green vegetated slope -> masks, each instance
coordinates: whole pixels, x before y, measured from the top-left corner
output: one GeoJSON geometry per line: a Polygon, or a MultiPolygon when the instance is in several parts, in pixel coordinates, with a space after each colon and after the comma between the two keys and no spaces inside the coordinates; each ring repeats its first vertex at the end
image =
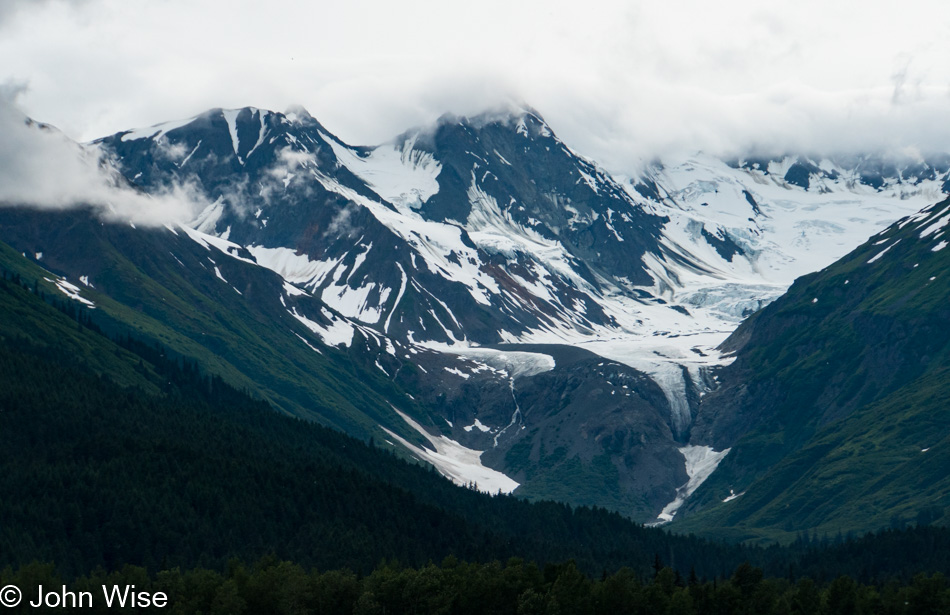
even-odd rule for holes
{"type": "Polygon", "coordinates": [[[950,523],[950,440],[950,360],[950,251],[945,250],[943,227],[950,212],[948,200],[885,230],[832,266],[796,281],[787,294],[743,324],[726,343],[738,352],[736,362],[722,374],[723,387],[702,400],[694,436],[734,447],[720,467],[695,495],[677,528],[729,535],[738,539],[773,538],[790,541],[801,530],[832,533],[871,530],[915,521],[950,523]],[[730,491],[741,496],[723,504],[730,491]]]}
{"type": "Polygon", "coordinates": [[[61,295],[51,281],[58,278],[41,267],[68,277],[76,285],[80,276],[88,276],[93,287],[82,286],[82,295],[96,304],[97,320],[106,331],[128,333],[160,344],[171,352],[196,360],[234,386],[252,391],[286,413],[320,422],[360,437],[385,435],[377,426],[382,423],[412,441],[421,442],[420,435],[408,428],[392,410],[391,403],[419,417],[423,412],[377,370],[363,369],[352,353],[326,346],[282,305],[283,280],[270,270],[230,257],[216,248],[207,248],[188,238],[183,230],[133,228],[117,224],[104,224],[88,212],[44,212],[3,208],[0,229],[6,241],[15,242],[15,249],[0,244],[0,267],[21,273],[26,281],[38,280],[46,292],[61,295]],[[29,262],[20,253],[32,254],[42,253],[39,265],[29,262]],[[300,338],[321,349],[317,353],[300,338]]]}
{"type": "Polygon", "coordinates": [[[310,566],[369,570],[385,557],[416,565],[453,555],[477,562],[519,556],[540,562],[574,559],[589,573],[628,565],[647,572],[656,553],[709,575],[725,574],[751,555],[747,549],[685,538],[671,538],[663,531],[643,528],[616,514],[553,503],[529,503],[513,497],[493,497],[456,486],[429,469],[400,460],[391,453],[318,425],[279,414],[189,361],[169,358],[162,348],[122,337],[115,343],[97,330],[95,310],[71,314],[73,303],[56,310],[21,279],[0,281],[3,330],[0,339],[0,513],[0,566],[23,564],[34,560],[55,562],[64,575],[131,564],[157,569],[175,566],[221,566],[233,556],[250,562],[270,553],[310,566]],[[88,348],[98,361],[86,361],[74,348],[88,348]]]}
{"type": "Polygon", "coordinates": [[[638,580],[650,578],[660,561],[673,565],[684,577],[692,569],[702,578],[728,577],[744,560],[764,568],[769,575],[806,574],[826,582],[843,572],[865,581],[950,569],[950,531],[931,528],[882,535],[830,548],[802,541],[790,548],[761,549],[715,543],[639,526],[616,514],[550,502],[531,503],[509,496],[493,497],[455,486],[432,471],[327,428],[277,413],[189,361],[170,357],[164,349],[126,336],[113,341],[97,326],[98,311],[82,310],[25,282],[19,272],[5,271],[0,283],[0,475],[0,566],[22,566],[35,560],[55,563],[55,572],[25,577],[0,572],[7,581],[80,575],[96,569],[121,570],[128,564],[155,571],[200,565],[222,571],[231,557],[249,562],[270,555],[322,570],[346,568],[367,573],[386,558],[417,566],[449,556],[483,562],[519,557],[542,564],[574,559],[581,571],[596,575],[629,566],[638,580]]]}
{"type": "Polygon", "coordinates": [[[77,321],[63,317],[63,312],[52,305],[56,304],[77,314],[89,314],[57,291],[53,285],[44,279],[48,274],[0,242],[0,261],[5,278],[11,278],[0,295],[0,338],[7,339],[14,337],[40,348],[54,348],[64,356],[69,356],[95,374],[108,374],[118,386],[134,386],[148,393],[156,393],[160,389],[152,382],[158,378],[150,366],[136,369],[138,357],[119,347],[101,335],[77,335],[77,321]],[[30,294],[12,291],[21,285],[30,289],[30,294]],[[40,299],[39,295],[49,295],[50,304],[40,299]]]}

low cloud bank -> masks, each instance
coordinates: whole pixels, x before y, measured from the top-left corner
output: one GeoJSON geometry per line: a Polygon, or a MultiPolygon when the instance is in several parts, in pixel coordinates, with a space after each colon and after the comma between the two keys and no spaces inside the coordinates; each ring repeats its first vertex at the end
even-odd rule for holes
{"type": "Polygon", "coordinates": [[[31,87],[20,101],[31,115],[52,121],[76,139],[93,139],[125,129],[196,114],[213,107],[235,108],[250,105],[279,111],[294,103],[306,106],[320,122],[348,143],[376,145],[411,127],[428,124],[446,112],[469,116],[511,101],[535,107],[567,144],[617,173],[635,173],[640,160],[706,151],[711,154],[819,153],[829,155],[912,148],[922,151],[950,151],[950,72],[947,9],[926,0],[908,0],[883,17],[857,0],[762,3],[690,0],[659,3],[488,0],[476,6],[417,0],[402,2],[319,3],[180,0],[147,3],[112,0],[15,0],[0,25],[0,79],[27,79],[31,87]]]}
{"type": "Polygon", "coordinates": [[[0,206],[58,210],[90,206],[104,219],[111,221],[125,221],[145,226],[156,226],[175,223],[187,223],[209,204],[207,200],[189,185],[171,186],[157,194],[145,194],[129,186],[98,149],[79,145],[53,127],[30,120],[17,108],[11,96],[16,94],[16,88],[7,88],[4,96],[0,97],[0,185],[0,206]]]}

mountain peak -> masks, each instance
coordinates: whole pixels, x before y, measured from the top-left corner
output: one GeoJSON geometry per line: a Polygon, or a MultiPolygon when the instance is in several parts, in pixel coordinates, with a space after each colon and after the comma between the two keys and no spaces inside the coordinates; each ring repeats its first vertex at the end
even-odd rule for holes
{"type": "Polygon", "coordinates": [[[437,120],[436,125],[441,126],[448,124],[462,124],[471,126],[479,129],[491,124],[503,124],[511,126],[517,126],[523,123],[530,125],[542,126],[551,132],[547,124],[539,112],[532,107],[524,103],[506,103],[501,105],[487,109],[473,115],[459,115],[452,113],[445,113],[437,120]]]}
{"type": "Polygon", "coordinates": [[[292,122],[299,122],[304,123],[315,122],[315,119],[303,105],[295,104],[290,106],[284,111],[283,115],[292,122]]]}

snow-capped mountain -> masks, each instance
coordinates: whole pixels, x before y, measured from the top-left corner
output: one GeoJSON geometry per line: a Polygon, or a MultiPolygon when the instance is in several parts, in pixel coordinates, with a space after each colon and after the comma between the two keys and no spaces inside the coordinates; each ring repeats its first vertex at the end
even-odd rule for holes
{"type": "MultiPolygon", "coordinates": [[[[795,277],[830,263],[900,216],[932,203],[947,185],[947,164],[927,161],[887,168],[871,160],[841,161],[800,156],[727,162],[699,154],[685,161],[657,161],[631,177],[614,177],[564,144],[533,109],[508,109],[469,118],[449,116],[376,147],[348,146],[300,108],[283,113],[247,108],[210,111],[195,118],[117,134],[90,144],[138,190],[155,195],[183,185],[210,204],[188,225],[149,232],[154,254],[132,247],[135,228],[123,229],[123,239],[102,238],[137,267],[162,260],[159,273],[201,277],[203,285],[234,279],[227,302],[255,303],[254,325],[273,334],[266,346],[331,357],[312,369],[332,370],[343,357],[388,386],[391,407],[347,409],[354,417],[334,423],[332,407],[317,413],[317,419],[384,440],[434,464],[459,483],[477,482],[481,488],[608,506],[642,520],[669,519],[728,452],[712,440],[689,442],[696,405],[715,382],[715,369],[732,361],[716,349],[742,319],[782,293],[795,277]],[[171,245],[184,239],[197,244],[211,263],[171,245]]],[[[58,223],[6,219],[2,239],[28,255],[43,252],[60,274],[73,279],[90,274],[65,256],[68,242],[52,242],[58,223]]],[[[308,395],[274,379],[263,393],[289,412],[300,413],[308,395]]],[[[123,288],[120,303],[135,306],[134,289],[123,288]]],[[[253,382],[254,360],[237,369],[253,382]]],[[[238,337],[249,335],[241,325],[229,327],[238,337]]],[[[198,338],[197,343],[215,353],[215,345],[198,338]]],[[[104,283],[95,288],[120,297],[104,283]]]]}
{"type": "Polygon", "coordinates": [[[239,111],[214,111],[182,126],[173,123],[144,132],[125,133],[99,142],[113,154],[130,180],[151,191],[172,181],[198,184],[213,203],[194,223],[196,229],[244,244],[261,263],[317,295],[345,316],[399,338],[444,342],[466,339],[479,344],[515,341],[534,331],[583,330],[614,325],[614,316],[603,311],[599,297],[621,279],[642,283],[650,281],[641,260],[648,247],[654,245],[663,219],[636,206],[621,186],[564,147],[541,120],[530,112],[493,121],[445,120],[428,132],[407,133],[393,143],[371,149],[346,146],[303,111],[286,115],[247,109],[239,111]],[[607,247],[610,236],[616,236],[616,246],[607,247]]]}

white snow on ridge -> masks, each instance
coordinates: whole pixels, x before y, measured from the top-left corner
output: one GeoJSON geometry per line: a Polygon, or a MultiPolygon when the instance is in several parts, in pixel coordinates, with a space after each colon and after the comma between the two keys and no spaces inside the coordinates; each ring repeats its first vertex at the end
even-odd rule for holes
{"type": "Polygon", "coordinates": [[[197,231],[207,235],[213,235],[216,229],[217,223],[224,214],[225,208],[223,198],[219,198],[202,210],[193,221],[187,225],[197,231]]]}
{"type": "Polygon", "coordinates": [[[374,324],[380,321],[383,308],[391,291],[389,288],[380,288],[377,305],[372,305],[370,300],[371,294],[376,287],[375,283],[370,282],[364,286],[353,288],[346,284],[327,286],[320,295],[323,302],[342,314],[368,324],[374,324]]]}
{"type": "Polygon", "coordinates": [[[222,113],[227,124],[232,141],[232,145],[235,156],[238,156],[239,146],[239,141],[236,124],[236,119],[241,109],[233,109],[231,110],[224,110],[222,113]]]}
{"type": "Polygon", "coordinates": [[[414,445],[397,434],[382,426],[381,428],[420,459],[427,461],[437,468],[440,473],[459,485],[475,484],[479,491],[491,494],[512,492],[519,486],[517,482],[500,472],[482,465],[480,458],[483,452],[467,448],[443,435],[438,437],[433,436],[407,415],[394,408],[393,409],[405,422],[429,441],[436,451],[414,445]]]}
{"type": "Polygon", "coordinates": [[[224,254],[238,260],[255,265],[260,264],[253,260],[240,256],[239,252],[244,249],[239,245],[222,238],[193,229],[183,225],[177,226],[182,230],[193,240],[206,249],[210,251],[213,247],[224,254]]]}
{"type": "Polygon", "coordinates": [[[395,265],[399,268],[401,275],[401,280],[400,287],[391,309],[384,324],[383,331],[384,333],[388,333],[390,322],[397,309],[406,289],[408,277],[404,269],[401,264],[397,263],[395,265]]]}
{"type": "Polygon", "coordinates": [[[348,348],[351,344],[355,333],[355,329],[351,324],[344,320],[338,318],[326,309],[322,309],[323,316],[330,320],[332,324],[325,326],[319,324],[298,313],[296,307],[288,312],[296,319],[321,338],[326,345],[331,346],[336,346],[342,344],[348,348]]]}
{"type": "Polygon", "coordinates": [[[415,148],[416,136],[407,139],[399,148],[396,144],[385,144],[374,149],[365,157],[360,156],[353,150],[339,143],[329,135],[322,135],[330,145],[338,161],[369,185],[379,196],[401,209],[407,208],[418,208],[439,191],[439,186],[436,179],[441,171],[441,164],[429,153],[415,148]]]}
{"type": "Polygon", "coordinates": [[[451,280],[464,284],[473,298],[482,305],[491,305],[490,295],[501,293],[495,278],[482,270],[479,256],[476,249],[466,246],[462,239],[462,229],[453,225],[427,221],[414,212],[404,210],[399,213],[381,203],[368,198],[341,184],[337,181],[317,171],[312,171],[313,176],[329,191],[334,192],[368,209],[376,219],[407,242],[424,261],[429,270],[451,280]]]}
{"type": "Polygon", "coordinates": [[[460,377],[464,379],[468,379],[472,376],[464,372],[457,368],[443,367],[446,372],[453,374],[460,377]]]}
{"type": "Polygon", "coordinates": [[[919,235],[922,239],[944,228],[950,221],[950,213],[947,213],[921,231],[919,235]]]}
{"type": "Polygon", "coordinates": [[[151,126],[128,131],[120,137],[120,141],[124,142],[147,138],[158,138],[162,136],[166,133],[191,123],[197,118],[191,117],[186,119],[167,122],[151,126]]]}
{"type": "Polygon", "coordinates": [[[283,284],[283,288],[285,292],[289,296],[310,296],[310,294],[305,291],[298,288],[294,286],[285,280],[283,284]]]}
{"type": "Polygon", "coordinates": [[[268,248],[261,246],[254,245],[246,247],[260,265],[275,272],[290,283],[302,285],[312,289],[320,286],[326,278],[337,267],[343,258],[329,259],[325,261],[313,261],[305,254],[300,254],[289,248],[268,248]]]}
{"type": "Polygon", "coordinates": [[[252,110],[258,112],[260,125],[259,128],[259,135],[255,144],[248,152],[246,158],[249,158],[259,146],[263,144],[268,134],[266,126],[266,119],[270,114],[270,112],[263,110],[252,110]]]}

